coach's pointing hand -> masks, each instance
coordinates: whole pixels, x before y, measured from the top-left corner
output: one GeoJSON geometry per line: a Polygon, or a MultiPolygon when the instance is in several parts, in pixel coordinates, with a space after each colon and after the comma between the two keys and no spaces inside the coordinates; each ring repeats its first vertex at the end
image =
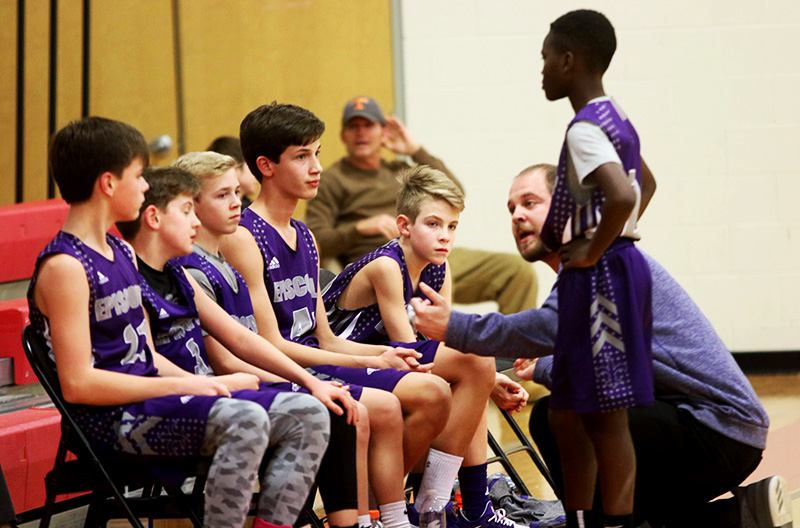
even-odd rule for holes
{"type": "Polygon", "coordinates": [[[451,311],[451,307],[448,301],[432,288],[421,281],[419,285],[420,289],[429,299],[412,298],[410,302],[415,312],[414,323],[418,331],[419,331],[428,338],[442,342],[445,340],[448,325],[451,311]]]}

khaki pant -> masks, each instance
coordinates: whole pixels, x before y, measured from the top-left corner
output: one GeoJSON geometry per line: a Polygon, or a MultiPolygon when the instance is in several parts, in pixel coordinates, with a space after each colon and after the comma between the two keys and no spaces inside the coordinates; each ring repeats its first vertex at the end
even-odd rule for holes
{"type": "Polygon", "coordinates": [[[489,301],[497,302],[501,313],[510,314],[536,307],[538,283],[533,266],[517,254],[503,253],[493,253],[485,251],[462,248],[454,248],[448,258],[453,279],[453,302],[461,304],[468,304],[489,301]]]}

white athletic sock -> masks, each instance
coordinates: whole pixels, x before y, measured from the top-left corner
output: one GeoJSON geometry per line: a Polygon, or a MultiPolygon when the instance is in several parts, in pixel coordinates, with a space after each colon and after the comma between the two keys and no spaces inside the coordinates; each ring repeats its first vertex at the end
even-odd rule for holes
{"type": "Polygon", "coordinates": [[[359,515],[358,518],[358,524],[359,528],[371,528],[371,519],[369,514],[365,515],[359,515]]]}
{"type": "MultiPolygon", "coordinates": [[[[434,449],[430,449],[423,476],[422,482],[420,486],[420,497],[423,501],[434,496],[438,496],[447,499],[451,496],[453,486],[463,459],[464,458],[442,452],[434,449]]],[[[421,502],[417,507],[421,507],[421,502]]]]}
{"type": "Polygon", "coordinates": [[[379,506],[381,514],[381,521],[384,528],[410,528],[405,501],[404,500],[382,505],[379,506]]]}

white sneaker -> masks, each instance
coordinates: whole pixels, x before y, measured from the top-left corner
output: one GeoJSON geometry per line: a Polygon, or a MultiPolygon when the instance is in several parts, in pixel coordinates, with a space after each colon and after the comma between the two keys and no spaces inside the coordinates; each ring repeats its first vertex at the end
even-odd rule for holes
{"type": "Polygon", "coordinates": [[[787,483],[783,477],[777,476],[772,476],[744,487],[740,487],[733,492],[739,501],[741,516],[742,528],[791,528],[793,523],[790,496],[787,483]]]}

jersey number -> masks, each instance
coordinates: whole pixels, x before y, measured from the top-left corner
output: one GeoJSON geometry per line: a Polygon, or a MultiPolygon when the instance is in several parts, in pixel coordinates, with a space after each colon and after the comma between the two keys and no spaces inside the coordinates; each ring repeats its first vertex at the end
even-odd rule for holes
{"type": "Polygon", "coordinates": [[[131,364],[140,361],[145,361],[145,354],[144,347],[139,347],[139,336],[145,337],[146,333],[146,320],[143,320],[135,330],[131,324],[128,324],[123,331],[123,338],[125,343],[129,345],[129,350],[125,357],[121,360],[121,364],[131,364]]]}
{"type": "Polygon", "coordinates": [[[195,361],[194,373],[198,375],[207,375],[211,374],[211,369],[205,362],[201,355],[200,348],[192,337],[186,342],[186,347],[195,361]]]}
{"type": "Polygon", "coordinates": [[[314,327],[314,321],[307,307],[293,311],[293,319],[291,331],[291,339],[294,340],[294,339],[304,335],[314,327]]]}

